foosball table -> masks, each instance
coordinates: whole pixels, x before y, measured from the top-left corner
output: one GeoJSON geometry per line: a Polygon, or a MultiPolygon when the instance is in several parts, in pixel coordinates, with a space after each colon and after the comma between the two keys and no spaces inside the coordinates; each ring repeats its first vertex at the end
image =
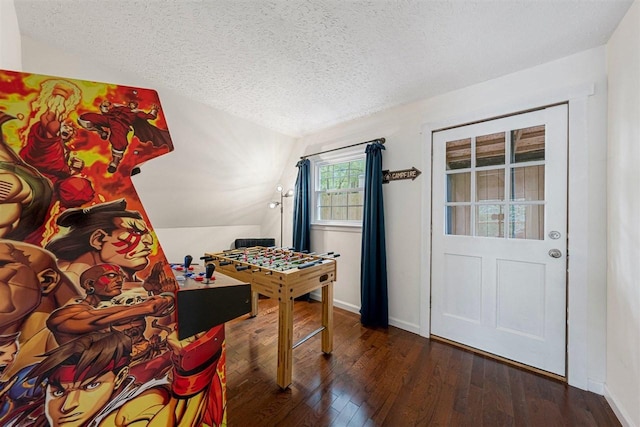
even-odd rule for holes
{"type": "Polygon", "coordinates": [[[279,304],[277,384],[285,390],[292,382],[292,350],[316,334],[321,333],[321,347],[323,352],[328,354],[332,352],[333,342],[333,284],[336,279],[336,258],[340,255],[333,253],[317,254],[296,252],[283,248],[252,247],[205,254],[203,258],[206,264],[214,264],[217,271],[251,285],[251,312],[253,317],[258,314],[258,303],[259,295],[278,299],[279,304]],[[293,306],[295,298],[321,288],[322,298],[322,313],[321,326],[297,342],[293,343],[293,306]]]}

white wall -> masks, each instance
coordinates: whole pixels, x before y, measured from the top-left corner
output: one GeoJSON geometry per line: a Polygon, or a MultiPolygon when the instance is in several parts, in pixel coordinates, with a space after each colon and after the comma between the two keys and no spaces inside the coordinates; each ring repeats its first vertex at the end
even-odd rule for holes
{"type": "MultiPolygon", "coordinates": [[[[279,244],[280,236],[280,209],[270,209],[265,216],[261,226],[264,237],[272,237],[276,239],[276,244],[285,247],[291,247],[293,239],[293,198],[285,198],[283,202],[283,245],[279,244]]],[[[296,181],[298,170],[296,166],[301,156],[305,154],[305,144],[296,143],[292,148],[284,164],[278,183],[282,184],[285,192],[290,189],[294,189],[296,181]]],[[[272,201],[279,201],[279,195],[274,187],[272,191],[272,201]]]]}
{"type": "MultiPolygon", "coordinates": [[[[389,294],[390,324],[418,333],[428,334],[429,263],[430,185],[430,131],[441,125],[453,125],[562,101],[571,101],[570,109],[574,115],[570,120],[572,160],[570,164],[571,189],[570,228],[575,235],[570,241],[571,266],[569,290],[574,304],[570,315],[569,372],[570,382],[582,388],[602,392],[605,375],[605,256],[605,212],[606,146],[606,88],[605,47],[600,47],[556,61],[453,92],[346,123],[300,139],[308,153],[385,136],[387,149],[383,154],[383,168],[392,170],[416,167],[424,173],[414,181],[396,181],[384,186],[389,294]]],[[[349,259],[338,259],[338,279],[335,289],[336,306],[351,307],[356,313],[360,306],[359,273],[360,234],[333,229],[314,229],[312,236],[312,249],[319,252],[333,250],[349,255],[349,259]]]]}
{"type": "Polygon", "coordinates": [[[618,415],[628,425],[640,426],[640,167],[640,3],[636,0],[607,44],[609,89],[608,168],[608,248],[607,279],[608,283],[607,302],[607,343],[606,386],[605,395],[618,415]]]}
{"type": "Polygon", "coordinates": [[[219,252],[231,248],[236,238],[239,238],[260,236],[261,232],[259,225],[253,225],[251,226],[238,226],[171,228],[163,228],[155,229],[158,239],[161,243],[167,259],[172,263],[181,262],[187,254],[192,255],[195,262],[202,263],[199,259],[204,253],[219,252]]]}
{"type": "Polygon", "coordinates": [[[22,66],[21,55],[21,42],[17,18],[13,0],[2,0],[0,3],[0,69],[19,71],[22,66]]]}
{"type": "MultiPolygon", "coordinates": [[[[155,159],[142,166],[142,173],[133,177],[133,181],[153,226],[160,238],[161,245],[168,256],[182,258],[187,251],[196,256],[205,251],[228,249],[235,238],[263,237],[260,225],[273,217],[274,211],[268,209],[268,203],[274,196],[276,185],[294,143],[293,138],[252,123],[191,100],[164,88],[153,87],[158,91],[168,126],[175,148],[173,152],[155,159]],[[185,242],[193,246],[185,247],[185,242]]],[[[24,71],[29,72],[142,87],[152,87],[142,76],[127,75],[106,64],[93,63],[41,44],[27,37],[22,37],[24,71]]]]}

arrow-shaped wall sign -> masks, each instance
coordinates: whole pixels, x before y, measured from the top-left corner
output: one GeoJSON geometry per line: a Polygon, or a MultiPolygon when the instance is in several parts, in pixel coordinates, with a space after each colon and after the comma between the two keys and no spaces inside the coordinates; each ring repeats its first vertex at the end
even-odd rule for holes
{"type": "Polygon", "coordinates": [[[422,172],[414,167],[410,169],[400,170],[396,171],[382,170],[383,180],[383,184],[391,181],[400,180],[404,180],[408,179],[415,180],[422,172]]]}

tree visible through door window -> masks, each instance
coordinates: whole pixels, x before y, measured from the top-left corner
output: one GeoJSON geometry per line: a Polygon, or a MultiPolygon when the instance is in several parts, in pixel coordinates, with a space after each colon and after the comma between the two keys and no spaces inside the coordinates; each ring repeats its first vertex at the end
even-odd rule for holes
{"type": "Polygon", "coordinates": [[[445,230],[447,234],[486,237],[534,239],[541,240],[544,234],[545,176],[545,127],[542,125],[533,127],[471,137],[446,143],[446,167],[445,230]]]}

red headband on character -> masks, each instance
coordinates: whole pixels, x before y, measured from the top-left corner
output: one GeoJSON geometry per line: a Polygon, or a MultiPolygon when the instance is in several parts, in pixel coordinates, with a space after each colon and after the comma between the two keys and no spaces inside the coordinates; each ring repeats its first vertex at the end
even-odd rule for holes
{"type": "MultiPolygon", "coordinates": [[[[61,383],[83,382],[87,379],[91,366],[88,366],[83,372],[78,375],[77,366],[75,365],[61,365],[52,373],[49,379],[50,382],[61,383]]],[[[128,358],[122,357],[118,361],[112,360],[109,363],[99,374],[100,375],[109,372],[116,371],[128,364],[128,358]]]]}

